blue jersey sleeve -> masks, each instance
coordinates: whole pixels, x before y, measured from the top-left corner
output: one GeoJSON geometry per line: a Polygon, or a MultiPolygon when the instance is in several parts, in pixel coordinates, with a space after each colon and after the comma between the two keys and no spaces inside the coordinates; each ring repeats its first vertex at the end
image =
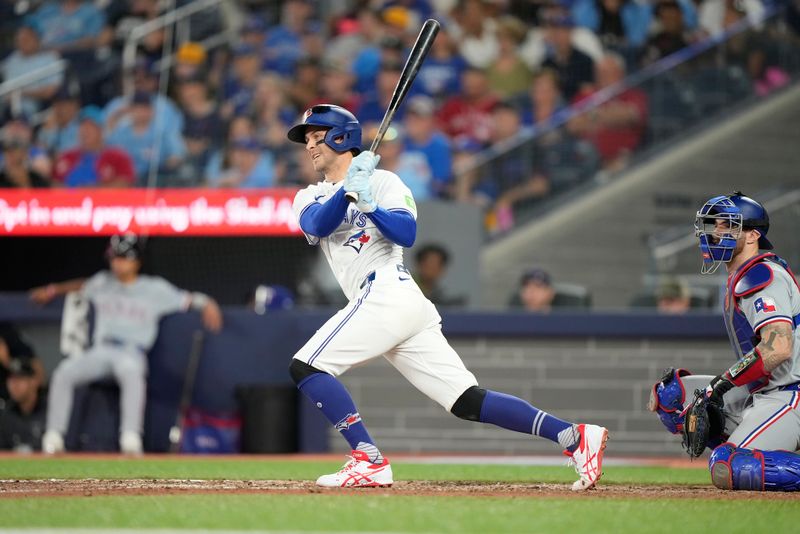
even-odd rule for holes
{"type": "Polygon", "coordinates": [[[393,209],[389,210],[379,207],[374,211],[366,215],[375,224],[378,229],[386,238],[399,245],[406,248],[410,247],[414,244],[416,236],[416,220],[410,212],[403,209],[393,209]]]}
{"type": "Polygon", "coordinates": [[[299,218],[299,224],[304,233],[308,235],[323,238],[329,236],[342,222],[346,212],[348,205],[345,195],[344,188],[340,188],[328,201],[323,204],[316,202],[308,204],[303,210],[299,218]]]}

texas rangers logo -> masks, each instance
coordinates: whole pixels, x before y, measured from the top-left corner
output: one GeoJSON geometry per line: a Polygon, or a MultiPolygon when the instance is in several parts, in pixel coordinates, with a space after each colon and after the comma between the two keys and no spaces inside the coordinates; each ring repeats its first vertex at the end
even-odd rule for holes
{"type": "Polygon", "coordinates": [[[761,312],[768,313],[776,311],[775,301],[768,297],[761,297],[754,302],[754,307],[757,312],[761,312]]]}
{"type": "Polygon", "coordinates": [[[335,429],[339,431],[347,430],[351,426],[361,421],[360,413],[356,412],[355,414],[350,413],[338,422],[335,425],[335,429]]]}
{"type": "Polygon", "coordinates": [[[356,233],[349,237],[345,243],[343,243],[343,246],[347,246],[353,248],[358,254],[365,244],[370,240],[370,236],[363,230],[356,233]]]}

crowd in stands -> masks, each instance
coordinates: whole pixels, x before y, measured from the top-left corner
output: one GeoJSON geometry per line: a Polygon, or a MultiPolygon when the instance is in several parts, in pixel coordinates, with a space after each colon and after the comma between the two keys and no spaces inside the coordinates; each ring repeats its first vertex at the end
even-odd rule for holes
{"type": "MultiPolygon", "coordinates": [[[[662,104],[640,87],[630,88],[559,127],[570,109],[625,79],[626,75],[746,19],[758,21],[766,7],[781,0],[355,0],[332,3],[307,0],[239,1],[236,40],[228,45],[207,49],[199,42],[226,29],[220,7],[193,16],[189,40],[180,41],[165,28],[146,35],[138,44],[136,64],[124,71],[120,52],[134,27],[163,15],[169,3],[177,7],[190,3],[153,0],[27,1],[28,12],[20,12],[18,2],[2,1],[4,39],[0,43],[0,71],[5,82],[64,59],[70,67],[39,79],[14,96],[0,94],[2,114],[0,187],[122,187],[139,186],[256,188],[303,185],[317,179],[299,148],[287,142],[285,132],[311,104],[331,101],[352,110],[364,126],[366,141],[381,120],[421,22],[432,16],[443,25],[405,103],[395,117],[395,132],[382,146],[383,164],[401,175],[419,200],[448,199],[479,204],[486,209],[491,230],[506,230],[514,225],[515,213],[603,172],[624,170],[634,152],[647,142],[653,108],[662,104]],[[485,165],[476,165],[475,156],[488,148],[501,155],[485,165]],[[161,68],[165,49],[176,53],[169,69],[161,68]],[[536,142],[520,145],[519,141],[537,133],[536,142]],[[123,78],[131,78],[130,90],[123,91],[123,78]]],[[[789,76],[774,59],[775,50],[766,37],[754,31],[729,44],[728,61],[740,62],[756,92],[763,95],[789,82],[789,76]]],[[[790,3],[788,21],[797,27],[796,3],[790,3]]]]}

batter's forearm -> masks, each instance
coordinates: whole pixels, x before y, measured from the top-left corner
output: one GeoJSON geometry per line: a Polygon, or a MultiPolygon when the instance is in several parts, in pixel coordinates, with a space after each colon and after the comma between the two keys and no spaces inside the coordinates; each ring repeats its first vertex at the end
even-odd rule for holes
{"type": "Polygon", "coordinates": [[[377,228],[386,238],[399,245],[406,248],[410,247],[414,244],[416,236],[416,221],[410,213],[404,210],[394,210],[390,211],[380,207],[378,207],[375,211],[368,213],[367,217],[375,224],[377,228]]]}
{"type": "Polygon", "coordinates": [[[329,236],[342,222],[348,206],[344,189],[340,188],[325,204],[314,203],[309,205],[302,213],[299,219],[300,226],[304,233],[313,236],[321,238],[329,236]]]}

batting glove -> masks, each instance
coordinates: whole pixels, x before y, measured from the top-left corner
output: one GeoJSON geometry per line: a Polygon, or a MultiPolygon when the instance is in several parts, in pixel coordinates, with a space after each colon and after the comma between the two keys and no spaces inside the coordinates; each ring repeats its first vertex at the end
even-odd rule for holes
{"type": "Polygon", "coordinates": [[[358,197],[357,208],[364,213],[369,213],[374,212],[377,206],[374,200],[370,186],[370,182],[369,175],[364,171],[358,171],[351,176],[345,179],[344,186],[345,191],[357,193],[358,197]]]}
{"type": "Polygon", "coordinates": [[[370,151],[364,151],[353,158],[347,172],[347,178],[360,171],[365,171],[368,177],[372,175],[381,157],[370,151]]]}

